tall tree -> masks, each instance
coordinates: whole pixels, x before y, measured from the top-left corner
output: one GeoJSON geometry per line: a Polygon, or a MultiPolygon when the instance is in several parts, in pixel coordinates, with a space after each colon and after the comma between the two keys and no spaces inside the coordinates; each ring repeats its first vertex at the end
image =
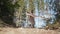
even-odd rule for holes
{"type": "Polygon", "coordinates": [[[60,24],[60,0],[56,1],[58,0],[55,0],[54,3],[55,7],[54,5],[54,11],[56,12],[55,17],[56,17],[55,24],[59,23],[57,24],[59,24],[58,27],[60,24]]]}
{"type": "Polygon", "coordinates": [[[20,7],[15,9],[16,11],[14,13],[14,17],[15,15],[14,21],[16,24],[16,26],[23,26],[21,24],[24,22],[26,15],[25,11],[26,13],[25,9],[25,5],[24,0],[19,0],[18,3],[20,6],[20,7]],[[16,20],[16,21],[15,22],[15,20],[16,20]]]}

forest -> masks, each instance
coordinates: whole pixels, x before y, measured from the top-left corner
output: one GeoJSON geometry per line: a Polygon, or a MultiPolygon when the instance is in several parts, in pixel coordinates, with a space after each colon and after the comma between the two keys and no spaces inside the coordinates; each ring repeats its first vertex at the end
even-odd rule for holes
{"type": "Polygon", "coordinates": [[[1,27],[6,24],[9,24],[6,26],[17,27],[30,28],[39,28],[52,29],[59,29],[60,27],[60,0],[0,0],[0,25],[1,23],[0,27],[1,27]],[[1,21],[2,19],[3,23],[1,21]]]}

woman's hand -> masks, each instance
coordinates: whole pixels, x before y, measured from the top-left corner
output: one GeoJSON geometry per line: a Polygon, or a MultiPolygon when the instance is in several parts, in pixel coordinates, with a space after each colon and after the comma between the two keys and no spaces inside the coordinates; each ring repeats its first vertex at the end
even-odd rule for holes
{"type": "Polygon", "coordinates": [[[30,16],[32,14],[26,13],[26,15],[30,16]]]}

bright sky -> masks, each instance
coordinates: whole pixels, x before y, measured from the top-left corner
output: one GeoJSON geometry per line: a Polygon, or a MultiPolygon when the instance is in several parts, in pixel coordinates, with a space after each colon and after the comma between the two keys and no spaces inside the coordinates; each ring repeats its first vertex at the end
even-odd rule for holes
{"type": "MultiPolygon", "coordinates": [[[[46,26],[46,21],[45,21],[41,18],[39,18],[35,17],[35,27],[38,28],[43,27],[41,26],[46,26]]],[[[37,15],[38,16],[37,4],[35,7],[35,15],[37,15]]],[[[54,14],[54,11],[51,9],[50,11],[48,8],[48,13],[54,14]]],[[[48,17],[49,16],[44,14],[44,16],[48,17]]],[[[54,16],[55,15],[52,15],[52,19],[54,16]]],[[[46,1],[47,0],[45,0],[45,1],[46,1]]],[[[41,15],[42,15],[42,14],[41,13],[41,15]]]]}
{"type": "MultiPolygon", "coordinates": [[[[38,28],[44,26],[46,26],[46,20],[45,22],[42,18],[38,17],[40,18],[36,17],[35,18],[35,27],[38,28]]],[[[39,16],[38,15],[38,10],[36,8],[35,15],[39,16]]],[[[51,10],[48,11],[52,13],[51,14],[55,13],[54,12],[53,10],[49,11],[51,10]]],[[[48,19],[48,15],[44,15],[47,17],[48,19]]],[[[53,19],[54,15],[52,15],[52,17],[53,19]]],[[[42,16],[43,16],[43,15],[42,14],[42,16]]]]}
{"type": "MultiPolygon", "coordinates": [[[[46,22],[42,20],[42,18],[35,17],[35,27],[37,28],[47,25],[44,23],[46,22]]],[[[39,16],[38,15],[38,10],[36,8],[35,13],[35,15],[39,16]]]]}

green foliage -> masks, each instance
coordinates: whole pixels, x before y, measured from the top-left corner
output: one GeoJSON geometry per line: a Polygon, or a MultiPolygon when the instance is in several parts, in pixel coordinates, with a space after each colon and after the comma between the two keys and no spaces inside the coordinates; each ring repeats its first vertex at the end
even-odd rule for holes
{"type": "Polygon", "coordinates": [[[1,11],[0,14],[0,18],[5,22],[9,24],[13,24],[12,21],[13,23],[13,19],[15,8],[17,9],[21,6],[17,3],[19,2],[17,0],[13,5],[12,1],[13,2],[12,0],[0,0],[0,7],[1,11]]]}
{"type": "Polygon", "coordinates": [[[59,5],[60,1],[58,0],[59,1],[55,0],[54,2],[55,8],[54,6],[55,10],[54,8],[55,12],[56,12],[58,13],[54,16],[56,16],[56,20],[59,21],[60,19],[60,3],[59,5]]]}
{"type": "MultiPolygon", "coordinates": [[[[58,27],[59,27],[60,23],[59,21],[60,19],[60,14],[59,16],[60,12],[59,10],[60,10],[59,6],[60,8],[59,1],[60,0],[56,1],[58,0],[54,0],[54,3],[53,0],[51,0],[49,3],[49,4],[53,6],[49,8],[52,9],[56,12],[54,13],[58,13],[56,14],[55,15],[54,23],[50,24],[49,22],[50,20],[51,19],[47,20],[47,26],[51,27],[49,28],[55,27],[53,28],[58,27]]],[[[48,4],[48,2],[46,3],[47,4],[48,4]]],[[[47,6],[48,6],[49,5],[47,5],[47,6]]]]}
{"type": "Polygon", "coordinates": [[[38,10],[44,10],[44,0],[38,0],[38,10]]]}

